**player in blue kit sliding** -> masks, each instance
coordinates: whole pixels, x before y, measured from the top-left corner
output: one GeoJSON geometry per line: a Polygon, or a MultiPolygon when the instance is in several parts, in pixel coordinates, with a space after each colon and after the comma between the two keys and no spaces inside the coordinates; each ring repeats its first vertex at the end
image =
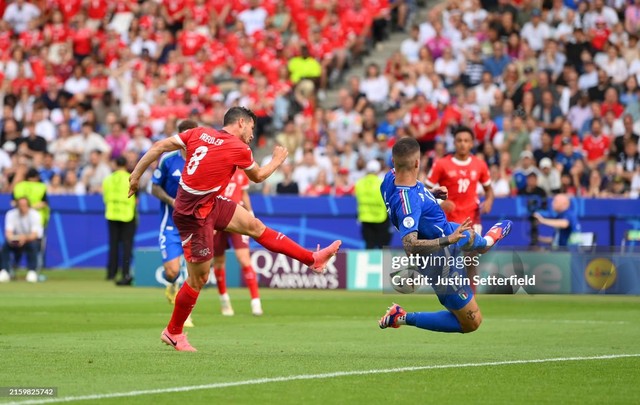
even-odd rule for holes
{"type": "MultiPolygon", "coordinates": [[[[508,221],[497,223],[483,237],[471,230],[471,222],[469,218],[461,224],[448,222],[436,199],[446,199],[446,188],[434,188],[431,193],[418,179],[420,160],[420,146],[414,138],[402,138],[393,146],[392,155],[395,168],[387,174],[381,186],[381,190],[392,224],[400,231],[405,252],[409,255],[429,255],[444,249],[446,255],[457,255],[462,250],[485,253],[510,232],[512,223],[508,221]]],[[[409,325],[434,331],[467,333],[475,331],[480,325],[482,317],[470,286],[464,283],[451,283],[455,285],[433,286],[440,301],[447,310],[436,312],[420,312],[408,313],[397,304],[393,304],[379,322],[380,328],[397,328],[402,325],[409,325]]],[[[429,269],[431,278],[466,279],[466,272],[464,266],[452,267],[445,266],[438,269],[429,269]]]]}
{"type": "MultiPolygon", "coordinates": [[[[163,277],[167,283],[165,294],[170,304],[174,306],[177,293],[179,289],[178,281],[180,274],[183,251],[180,236],[172,218],[176,195],[185,161],[182,151],[173,151],[162,156],[152,178],[152,194],[161,201],[161,218],[159,238],[159,242],[164,268],[163,277]]],[[[190,315],[185,322],[184,327],[194,327],[191,317],[190,315]]]]}

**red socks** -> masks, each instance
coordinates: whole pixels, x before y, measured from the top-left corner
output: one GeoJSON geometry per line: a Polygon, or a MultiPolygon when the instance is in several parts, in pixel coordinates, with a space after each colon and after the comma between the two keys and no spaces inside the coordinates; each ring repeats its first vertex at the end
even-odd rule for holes
{"type": "Polygon", "coordinates": [[[314,262],[313,253],[310,251],[305,249],[283,234],[275,231],[272,229],[267,227],[261,236],[254,240],[269,250],[276,253],[282,253],[290,257],[295,259],[308,266],[312,265],[314,262]]]}
{"type": "Polygon", "coordinates": [[[244,277],[244,281],[250,292],[251,298],[254,299],[259,298],[258,284],[256,275],[253,267],[250,265],[242,268],[242,272],[244,277]]]}
{"type": "Polygon", "coordinates": [[[226,294],[227,290],[226,285],[226,281],[225,268],[223,267],[221,268],[214,268],[214,272],[216,279],[217,287],[220,295],[226,294]]]}
{"type": "Polygon", "coordinates": [[[200,292],[194,290],[185,282],[179,291],[177,295],[175,304],[171,319],[167,328],[170,334],[181,334],[183,331],[183,327],[184,323],[192,311],[192,310],[196,303],[199,293],[200,292]]]}

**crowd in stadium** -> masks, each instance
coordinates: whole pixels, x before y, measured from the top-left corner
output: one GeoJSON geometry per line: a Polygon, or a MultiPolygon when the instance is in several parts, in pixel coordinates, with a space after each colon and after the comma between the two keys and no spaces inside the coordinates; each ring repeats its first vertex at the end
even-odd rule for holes
{"type": "Polygon", "coordinates": [[[125,155],[131,168],[154,141],[175,134],[178,120],[191,118],[220,129],[225,109],[237,105],[249,107],[258,115],[256,149],[278,142],[288,149],[292,159],[263,186],[263,193],[294,193],[311,196],[352,194],[354,182],[365,174],[366,162],[379,159],[384,171],[390,164],[390,148],[398,137],[415,136],[424,151],[424,178],[434,160],[453,150],[451,130],[462,123],[474,129],[477,151],[489,165],[496,196],[566,193],[585,197],[637,197],[640,190],[640,155],[637,148],[640,131],[640,3],[633,0],[448,0],[418,15],[414,0],[355,0],[351,1],[287,0],[150,0],[137,2],[125,0],[0,0],[0,104],[0,190],[7,193],[34,166],[52,194],[100,194],[102,181],[112,171],[111,160],[125,155]],[[386,63],[362,65],[363,56],[376,50],[392,31],[406,32],[400,48],[386,63]],[[337,106],[323,106],[328,90],[339,89],[337,106]],[[355,69],[365,70],[364,79],[353,75],[355,69]]]}

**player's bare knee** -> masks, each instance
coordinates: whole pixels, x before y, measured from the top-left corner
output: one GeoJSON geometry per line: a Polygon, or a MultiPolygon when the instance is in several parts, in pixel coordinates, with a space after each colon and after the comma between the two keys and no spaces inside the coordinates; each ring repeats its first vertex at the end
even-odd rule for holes
{"type": "Polygon", "coordinates": [[[470,333],[475,331],[478,330],[482,322],[482,316],[480,312],[477,312],[474,317],[473,319],[466,319],[464,323],[462,323],[462,332],[465,333],[470,333]]]}
{"type": "Polygon", "coordinates": [[[256,238],[260,236],[265,231],[266,227],[260,220],[256,218],[252,218],[249,222],[248,224],[247,231],[247,235],[253,238],[256,238]]]}

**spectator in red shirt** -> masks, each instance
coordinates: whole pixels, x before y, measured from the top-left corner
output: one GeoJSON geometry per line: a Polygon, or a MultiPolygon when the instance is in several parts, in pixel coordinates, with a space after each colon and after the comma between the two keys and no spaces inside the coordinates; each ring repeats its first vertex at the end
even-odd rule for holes
{"type": "Polygon", "coordinates": [[[613,111],[616,118],[620,118],[620,117],[624,111],[624,106],[618,102],[618,93],[616,89],[611,87],[606,90],[605,95],[605,99],[601,106],[601,115],[605,116],[608,111],[613,111]]]}
{"type": "Polygon", "coordinates": [[[87,16],[89,20],[88,25],[93,28],[97,28],[105,17],[107,16],[108,9],[110,8],[107,0],[87,0],[87,16]]]}
{"type": "Polygon", "coordinates": [[[31,20],[28,24],[28,29],[20,34],[19,38],[19,42],[20,46],[24,49],[30,49],[37,48],[43,45],[44,41],[44,36],[41,29],[39,27],[39,22],[36,20],[31,20]]]}
{"type": "Polygon", "coordinates": [[[72,32],[71,36],[73,44],[74,57],[80,62],[92,53],[93,49],[94,30],[87,25],[87,16],[83,13],[79,13],[76,19],[77,23],[77,28],[72,32]]]}
{"type": "Polygon", "coordinates": [[[408,113],[405,119],[408,129],[409,134],[419,142],[422,154],[433,149],[438,129],[440,126],[440,120],[438,116],[438,110],[431,104],[427,102],[426,96],[422,93],[418,93],[416,97],[415,105],[408,113]]]}
{"type": "Polygon", "coordinates": [[[209,22],[213,17],[213,13],[211,11],[211,7],[207,4],[206,0],[194,0],[192,4],[188,8],[187,13],[187,18],[191,19],[195,22],[197,26],[208,26],[209,22]]]}
{"type": "Polygon", "coordinates": [[[365,49],[366,40],[369,36],[373,19],[369,11],[364,8],[361,0],[354,0],[351,7],[341,14],[341,24],[345,27],[348,34],[355,39],[352,50],[357,58],[358,58],[365,49]]]}
{"type": "Polygon", "coordinates": [[[206,37],[196,30],[196,23],[192,20],[187,20],[184,25],[184,30],[179,34],[178,39],[178,43],[179,49],[183,56],[192,57],[196,55],[196,54],[206,42],[206,37]]]}
{"type": "Polygon", "coordinates": [[[175,33],[182,28],[182,24],[184,20],[187,4],[186,0],[162,0],[161,14],[163,18],[168,24],[171,31],[175,33]]]}
{"type": "Polygon", "coordinates": [[[308,186],[304,193],[304,196],[311,197],[326,196],[331,194],[331,185],[327,181],[327,175],[324,170],[320,170],[314,182],[308,186]]]}
{"type": "MultiPolygon", "coordinates": [[[[482,145],[486,142],[492,142],[494,137],[497,133],[498,129],[495,123],[491,120],[489,112],[490,112],[489,107],[484,107],[480,109],[480,119],[476,121],[473,127],[475,138],[478,144],[482,145]]],[[[482,149],[481,145],[479,149],[482,149]]]]}
{"type": "Polygon", "coordinates": [[[54,0],[58,8],[62,13],[64,17],[65,22],[68,23],[72,21],[74,17],[78,14],[82,6],[83,0],[54,0]]]}
{"type": "Polygon", "coordinates": [[[610,147],[610,137],[602,133],[602,123],[600,119],[594,119],[591,124],[591,133],[584,138],[583,145],[583,150],[586,156],[586,162],[589,168],[593,170],[598,170],[605,161],[608,156],[608,152],[610,147]]]}

